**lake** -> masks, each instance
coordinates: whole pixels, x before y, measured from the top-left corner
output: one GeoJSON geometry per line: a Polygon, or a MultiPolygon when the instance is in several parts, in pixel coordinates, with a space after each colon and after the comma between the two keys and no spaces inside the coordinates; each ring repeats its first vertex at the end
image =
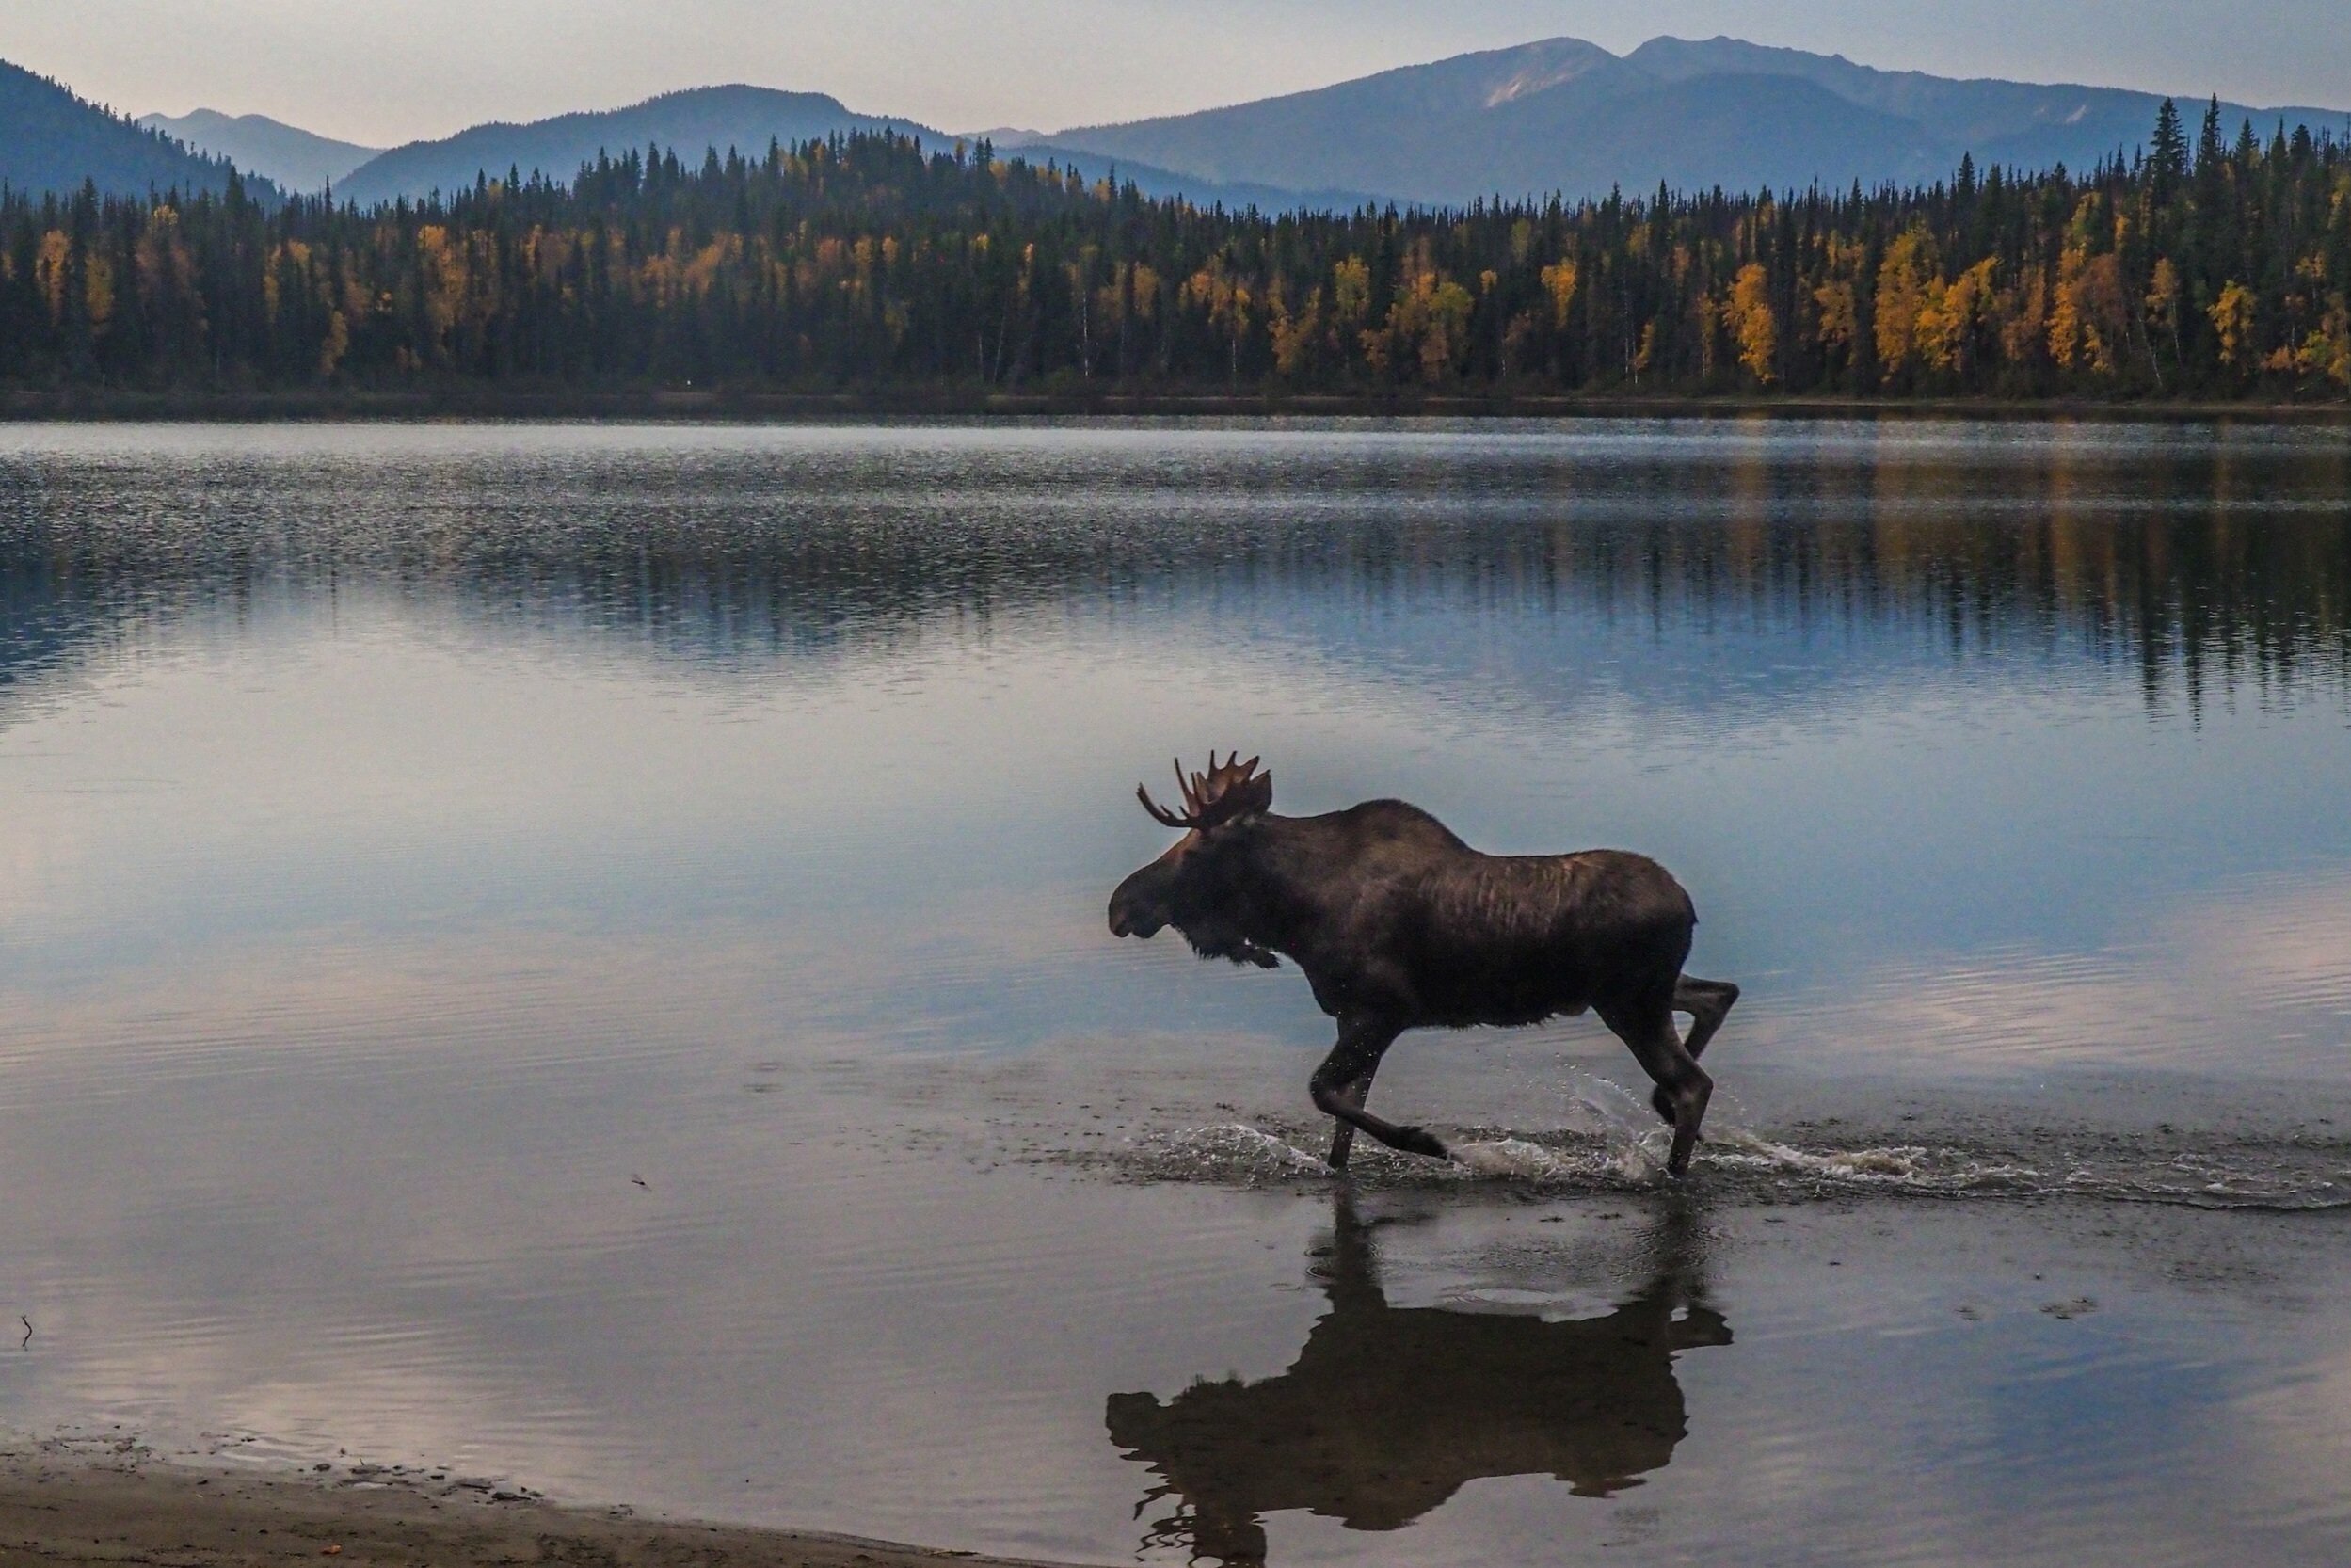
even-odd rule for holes
{"type": "Polygon", "coordinates": [[[2340,425],[1901,421],[0,426],[0,1314],[26,1341],[0,1355],[0,1426],[21,1434],[121,1435],[212,1464],[438,1466],[586,1501],[1095,1562],[2308,1562],[2351,1540],[2351,431],[2340,425]],[[1481,1150],[1477,1172],[1367,1150],[1335,1182],[1304,1081],[1331,1037],[1295,969],[1250,970],[1108,935],[1110,888],[1169,842],[1132,790],[1231,745],[1266,757],[1284,812],[1399,795],[1492,851],[1635,847],[1671,866],[1701,910],[1693,969],[1746,990],[1706,1062],[1719,1084],[1691,1181],[1674,1188],[1632,1058],[1593,1021],[1404,1039],[1374,1104],[1481,1150]]]}

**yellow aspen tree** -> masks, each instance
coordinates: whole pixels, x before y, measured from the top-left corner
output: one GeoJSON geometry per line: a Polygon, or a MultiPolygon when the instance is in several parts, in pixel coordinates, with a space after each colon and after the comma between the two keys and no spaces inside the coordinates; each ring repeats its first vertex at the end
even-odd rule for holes
{"type": "Polygon", "coordinates": [[[1934,369],[1949,375],[1963,376],[1973,367],[1972,348],[1981,329],[1995,292],[1993,285],[1994,260],[1980,261],[1949,283],[1930,282],[1916,323],[1917,346],[1922,359],[1934,369]]]}
{"type": "Polygon", "coordinates": [[[1278,293],[1271,296],[1271,307],[1274,312],[1271,328],[1276,374],[1292,379],[1311,369],[1311,357],[1322,331],[1323,290],[1319,286],[1310,291],[1304,306],[1294,314],[1284,309],[1278,293]]]}
{"type": "Polygon", "coordinates": [[[2279,357],[2291,359],[2290,368],[2308,376],[2334,380],[2351,388],[2351,312],[2343,294],[2331,295],[2325,315],[2290,356],[2282,349],[2279,357]]]}
{"type": "Polygon", "coordinates": [[[1423,328],[1420,342],[1420,358],[1425,379],[1433,384],[1441,380],[1466,344],[1468,325],[1476,303],[1467,289],[1441,273],[1427,275],[1423,328]]]}
{"type": "Polygon", "coordinates": [[[1564,328],[1579,283],[1578,270],[1575,263],[1570,259],[1543,267],[1538,276],[1551,302],[1553,327],[1564,328]]]}
{"type": "Polygon", "coordinates": [[[2084,270],[2077,283],[2087,326],[2086,339],[2093,369],[2102,376],[2112,376],[2118,371],[2128,342],[2129,306],[2121,281],[2119,257],[2109,252],[2093,259],[2084,270]]]}
{"type": "Polygon", "coordinates": [[[1823,347],[1834,350],[1849,348],[1858,335],[1858,304],[1851,281],[1837,280],[1819,285],[1813,293],[1819,312],[1817,337],[1823,347]]]}
{"type": "Polygon", "coordinates": [[[2049,349],[2057,365],[2065,369],[2086,368],[2100,375],[2113,369],[2112,344],[2100,328],[2098,306],[2098,263],[2112,263],[2112,257],[2091,258],[2082,246],[2072,246],[2062,253],[2049,317],[2049,349]]]}
{"type": "Polygon", "coordinates": [[[1734,281],[1729,306],[1734,332],[1739,344],[1739,362],[1764,386],[1768,387],[1778,379],[1776,361],[1779,344],[1778,321],[1769,302],[1769,277],[1763,265],[1751,263],[1742,267],[1734,281]]]}
{"type": "Polygon", "coordinates": [[[1875,298],[1874,338],[1879,361],[1885,374],[1896,374],[1908,364],[1915,348],[1918,318],[1924,306],[1933,268],[1927,237],[1921,229],[1913,228],[1897,236],[1890,245],[1879,269],[1875,298]]]}
{"type": "Polygon", "coordinates": [[[2221,361],[2233,368],[2243,368],[2250,352],[2255,324],[2256,296],[2244,285],[2232,280],[2227,282],[2208,312],[2219,342],[2221,361]]]}

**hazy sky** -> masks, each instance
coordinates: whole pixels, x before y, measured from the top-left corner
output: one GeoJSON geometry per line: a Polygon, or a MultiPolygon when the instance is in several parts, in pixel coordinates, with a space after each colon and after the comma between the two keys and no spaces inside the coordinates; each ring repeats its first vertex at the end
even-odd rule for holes
{"type": "Polygon", "coordinates": [[[1394,65],[1567,33],[1622,51],[1657,33],[1733,36],[1847,55],[1879,67],[2119,85],[2255,103],[2351,106],[2351,30],[2338,0],[1946,0],[1931,8],[1890,0],[0,0],[0,55],[132,113],[206,106],[264,113],[351,139],[383,144],[444,134],[488,118],[529,119],[574,108],[613,106],[672,88],[729,80],[829,91],[858,110],[904,115],[952,131],[1010,123],[1043,128],[1191,109],[1332,82],[1394,65]]]}

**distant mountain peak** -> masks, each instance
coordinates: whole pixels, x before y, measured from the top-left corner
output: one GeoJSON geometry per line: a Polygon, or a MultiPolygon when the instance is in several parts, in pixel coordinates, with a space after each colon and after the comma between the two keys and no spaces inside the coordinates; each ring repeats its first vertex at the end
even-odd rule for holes
{"type": "Polygon", "coordinates": [[[616,157],[656,145],[697,163],[708,151],[763,156],[772,141],[785,145],[853,132],[893,132],[944,146],[952,139],[913,121],[856,113],[829,94],[734,83],[667,91],[618,108],[572,112],[523,122],[494,121],[476,125],[446,137],[409,143],[371,159],[336,184],[337,197],[363,204],[471,188],[478,178],[504,179],[509,171],[567,184],[601,153],[616,157]]]}
{"type": "Polygon", "coordinates": [[[340,180],[382,150],[324,136],[257,113],[232,115],[200,106],[183,116],[153,114],[141,117],[139,123],[172,136],[196,150],[226,157],[245,170],[260,173],[292,192],[314,193],[340,180]]]}
{"type": "Polygon", "coordinates": [[[1593,72],[1622,65],[1620,58],[1600,46],[1579,39],[1564,37],[1538,41],[1501,53],[1509,70],[1490,86],[1485,98],[1486,106],[1493,107],[1583,78],[1593,72]]]}

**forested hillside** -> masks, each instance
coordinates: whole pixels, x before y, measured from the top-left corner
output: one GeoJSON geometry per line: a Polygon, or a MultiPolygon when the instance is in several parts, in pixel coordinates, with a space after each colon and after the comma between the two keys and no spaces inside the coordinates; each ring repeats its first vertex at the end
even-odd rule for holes
{"type": "Polygon", "coordinates": [[[194,153],[176,140],[83,100],[62,85],[0,60],[0,186],[16,193],[72,192],[88,181],[103,192],[143,194],[150,189],[221,190],[229,180],[230,167],[225,161],[194,153]]]}
{"type": "Polygon", "coordinates": [[[896,133],[945,144],[951,139],[909,122],[855,113],[830,95],[735,85],[668,92],[621,109],[570,113],[523,124],[478,124],[449,137],[395,147],[361,164],[338,182],[339,193],[362,204],[464,191],[482,177],[543,175],[561,182],[601,152],[655,146],[695,157],[706,147],[754,152],[776,140],[787,146],[840,136],[896,133]]]}
{"type": "Polygon", "coordinates": [[[2228,135],[2215,108],[2193,146],[2167,104],[2144,162],[2071,176],[1962,168],[1928,188],[1786,195],[1671,194],[1595,201],[1271,217],[1170,202],[1018,161],[926,152],[903,136],[861,136],[693,166],[638,155],[584,169],[574,186],[480,184],[447,204],[332,209],[305,200],[270,211],[237,194],[174,202],[10,198],[0,211],[0,377],[23,385],[390,388],[478,382],[521,387],[1100,391],[1794,393],[1854,396],[2343,397],[2351,391],[2351,151],[2326,136],[2228,135]]]}

